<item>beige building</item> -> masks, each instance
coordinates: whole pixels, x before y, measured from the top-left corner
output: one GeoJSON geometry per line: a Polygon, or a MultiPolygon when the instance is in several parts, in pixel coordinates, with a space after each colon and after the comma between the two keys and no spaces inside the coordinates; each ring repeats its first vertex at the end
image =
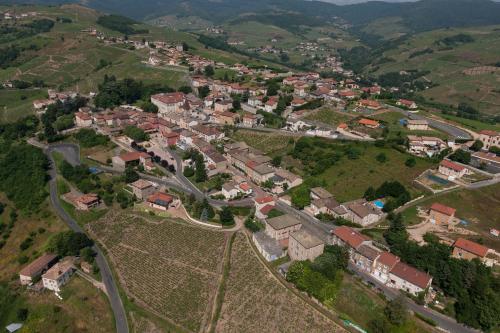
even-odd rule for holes
{"type": "Polygon", "coordinates": [[[143,200],[147,198],[151,195],[156,191],[155,188],[152,183],[146,180],[140,179],[130,184],[129,183],[130,190],[131,189],[133,194],[140,200],[143,200]]]}
{"type": "Polygon", "coordinates": [[[35,260],[21,270],[19,274],[20,282],[23,285],[28,285],[32,283],[34,279],[38,277],[55,263],[57,262],[57,256],[53,254],[45,254],[35,260]]]}
{"type": "Polygon", "coordinates": [[[268,236],[277,240],[281,240],[289,238],[290,233],[300,230],[302,224],[297,219],[287,213],[286,215],[275,217],[267,220],[266,225],[265,231],[268,236]]]}
{"type": "Polygon", "coordinates": [[[382,251],[381,251],[374,247],[368,244],[363,244],[356,249],[353,253],[351,259],[356,266],[362,270],[369,273],[373,273],[376,260],[380,255],[382,251]]]}
{"type": "Polygon", "coordinates": [[[59,262],[50,268],[46,273],[42,275],[42,279],[43,285],[46,289],[52,290],[59,293],[61,287],[68,282],[71,276],[75,270],[73,263],[73,258],[65,258],[63,261],[59,262]]]}
{"type": "Polygon", "coordinates": [[[462,238],[458,238],[453,245],[453,249],[452,256],[458,259],[471,260],[477,258],[481,260],[485,259],[489,251],[488,248],[480,244],[462,238]]]}
{"type": "Polygon", "coordinates": [[[438,169],[439,173],[440,173],[449,177],[453,179],[460,178],[469,173],[469,169],[461,165],[448,160],[443,160],[440,164],[438,169]]]}
{"type": "Polygon", "coordinates": [[[487,130],[483,130],[479,132],[479,140],[483,143],[483,147],[484,149],[488,149],[493,146],[496,147],[500,148],[500,133],[495,131],[487,130]]]}
{"type": "Polygon", "coordinates": [[[429,124],[427,120],[421,119],[411,119],[407,121],[407,128],[410,130],[429,130],[429,124]]]}
{"type": "Polygon", "coordinates": [[[443,205],[439,203],[434,203],[431,207],[429,213],[429,218],[432,224],[441,225],[448,226],[453,220],[454,219],[456,210],[453,208],[443,205]]]}
{"type": "Polygon", "coordinates": [[[388,285],[391,287],[403,290],[415,296],[419,293],[424,291],[431,286],[432,278],[430,275],[406,264],[402,262],[398,262],[393,268],[389,274],[389,281],[388,285]]]}
{"type": "Polygon", "coordinates": [[[299,230],[294,232],[290,233],[288,248],[288,254],[292,260],[302,261],[307,260],[313,261],[317,257],[323,253],[324,249],[324,242],[318,238],[310,234],[304,230],[299,230]]]}

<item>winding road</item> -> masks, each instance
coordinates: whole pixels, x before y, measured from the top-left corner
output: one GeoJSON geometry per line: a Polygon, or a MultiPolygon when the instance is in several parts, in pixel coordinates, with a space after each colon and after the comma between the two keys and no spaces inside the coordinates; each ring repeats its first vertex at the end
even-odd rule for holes
{"type": "MultiPolygon", "coordinates": [[[[64,209],[61,204],[57,190],[57,186],[56,179],[57,173],[55,161],[53,157],[53,152],[58,152],[63,154],[68,163],[75,165],[80,164],[79,151],[78,146],[70,144],[58,144],[47,146],[43,145],[32,140],[28,142],[42,149],[49,158],[50,162],[50,168],[49,172],[50,178],[49,184],[50,196],[50,201],[52,206],[58,215],[68,226],[73,231],[81,233],[86,233],[78,224],[64,209]]],[[[129,328],[125,310],[121,299],[110,267],[105,257],[99,247],[94,244],[93,249],[96,253],[96,262],[100,270],[102,281],[106,288],[107,294],[115,319],[115,325],[117,333],[129,333],[129,328]]]]}
{"type": "MultiPolygon", "coordinates": [[[[75,231],[83,232],[79,225],[61,207],[57,193],[55,164],[52,153],[57,151],[62,154],[68,162],[74,165],[80,164],[79,146],[72,144],[56,144],[48,147],[38,144],[39,147],[44,148],[51,160],[51,166],[50,195],[52,204],[61,218],[75,231]]],[[[99,248],[96,245],[97,259],[115,317],[117,330],[118,333],[128,333],[127,321],[124,309],[115,284],[111,270],[105,258],[99,248]]],[[[192,193],[199,199],[207,198],[211,204],[218,207],[230,204],[224,201],[210,199],[190,182],[182,173],[182,160],[175,152],[169,151],[177,163],[175,178],[162,178],[141,174],[141,177],[185,192],[192,193]]],[[[406,298],[407,305],[409,309],[435,321],[440,328],[455,333],[474,333],[478,331],[457,323],[453,318],[446,316],[424,306],[419,305],[406,298]]],[[[298,218],[303,224],[304,229],[326,241],[330,233],[336,226],[322,222],[302,211],[296,209],[278,201],[276,205],[281,210],[298,218]]],[[[391,300],[401,294],[396,290],[386,286],[368,274],[358,270],[354,265],[349,268],[363,279],[375,285],[391,300]]],[[[253,206],[253,200],[246,199],[231,203],[240,206],[253,206]]],[[[108,172],[118,173],[120,172],[109,167],[99,167],[108,172]]]]}

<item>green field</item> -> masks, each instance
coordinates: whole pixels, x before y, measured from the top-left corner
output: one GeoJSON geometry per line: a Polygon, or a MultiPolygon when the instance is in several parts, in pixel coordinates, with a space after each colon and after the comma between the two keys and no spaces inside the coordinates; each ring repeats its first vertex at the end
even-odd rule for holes
{"type": "MultiPolygon", "coordinates": [[[[416,69],[431,71],[425,77],[438,85],[423,92],[423,96],[432,101],[456,105],[461,102],[468,103],[483,113],[495,114],[500,106],[500,93],[498,89],[500,78],[500,70],[495,73],[489,72],[476,75],[466,75],[462,72],[466,69],[496,64],[500,51],[500,33],[497,26],[487,26],[489,27],[466,28],[454,28],[437,30],[416,34],[396,48],[386,51],[383,56],[394,60],[383,64],[376,68],[375,75],[387,72],[416,69]],[[452,46],[450,50],[434,43],[443,38],[453,36],[458,34],[467,34],[474,38],[474,42],[452,46]],[[414,52],[423,50],[430,47],[434,52],[412,57],[411,56],[414,52]]],[[[397,26],[390,22],[385,27],[398,31],[397,26]]]]}
{"type": "Polygon", "coordinates": [[[322,123],[336,127],[341,123],[347,122],[355,117],[347,113],[344,114],[327,108],[323,108],[319,110],[314,111],[305,117],[305,120],[309,120],[322,122],[322,123]]]}
{"type": "MultiPolygon", "coordinates": [[[[498,184],[479,189],[471,190],[463,189],[430,198],[422,202],[419,202],[417,206],[428,208],[435,202],[450,206],[457,210],[456,215],[459,218],[469,222],[467,228],[478,233],[480,237],[486,245],[494,248],[500,251],[500,239],[489,234],[489,228],[498,228],[500,224],[500,185],[498,184]]],[[[416,207],[412,207],[402,212],[406,222],[413,224],[418,222],[416,207]]]]}
{"type": "Polygon", "coordinates": [[[374,119],[383,121],[385,125],[389,128],[389,137],[394,137],[398,135],[405,137],[408,135],[427,136],[432,136],[444,139],[446,139],[449,137],[446,133],[436,130],[431,129],[426,131],[415,131],[409,130],[404,126],[400,124],[400,120],[405,118],[401,113],[397,112],[385,112],[369,117],[374,119]]]}

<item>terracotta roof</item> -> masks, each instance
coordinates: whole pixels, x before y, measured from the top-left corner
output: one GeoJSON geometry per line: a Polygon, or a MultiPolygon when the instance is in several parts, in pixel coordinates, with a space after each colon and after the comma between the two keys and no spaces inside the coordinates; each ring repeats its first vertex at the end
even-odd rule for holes
{"type": "Polygon", "coordinates": [[[183,103],[185,98],[184,94],[180,92],[176,92],[174,93],[165,93],[153,95],[151,98],[159,101],[165,104],[172,104],[183,103]]]}
{"type": "Polygon", "coordinates": [[[404,105],[409,106],[410,106],[416,102],[410,101],[412,100],[400,99],[399,102],[404,105]]]}
{"type": "Polygon", "coordinates": [[[160,205],[167,205],[172,202],[174,198],[170,195],[162,192],[157,192],[152,195],[148,197],[147,201],[151,203],[154,203],[160,205]]]}
{"type": "Polygon", "coordinates": [[[44,268],[57,259],[57,256],[53,254],[44,254],[26,266],[21,270],[19,274],[25,276],[33,277],[41,272],[44,268]]]}
{"type": "Polygon", "coordinates": [[[479,133],[479,134],[491,136],[499,136],[500,134],[500,133],[492,130],[481,130],[479,133]]]}
{"type": "Polygon", "coordinates": [[[129,153],[125,153],[119,156],[123,161],[128,162],[138,160],[142,157],[143,158],[150,158],[150,157],[147,153],[143,152],[127,152],[129,153]]]}
{"type": "Polygon", "coordinates": [[[93,118],[87,113],[82,112],[79,112],[75,113],[75,115],[76,117],[81,119],[84,120],[90,120],[93,118]]]}
{"type": "Polygon", "coordinates": [[[257,204],[262,204],[267,203],[275,201],[274,200],[272,196],[261,196],[263,197],[259,197],[255,198],[255,202],[259,203],[257,204]]]}
{"type": "Polygon", "coordinates": [[[383,251],[378,259],[378,262],[390,268],[388,269],[391,270],[396,264],[400,259],[399,257],[389,252],[385,251],[384,252],[383,251]]]}
{"type": "Polygon", "coordinates": [[[263,215],[267,216],[271,210],[272,210],[276,207],[273,205],[268,205],[264,206],[264,207],[260,209],[260,211],[263,215]]]}
{"type": "Polygon", "coordinates": [[[433,203],[430,209],[438,212],[448,216],[452,216],[455,214],[456,210],[456,209],[449,207],[439,203],[433,203]]]}
{"type": "Polygon", "coordinates": [[[87,205],[99,200],[99,198],[97,194],[89,193],[90,194],[85,194],[76,199],[77,202],[87,205]]]}
{"type": "Polygon", "coordinates": [[[245,183],[241,183],[239,186],[243,191],[247,191],[251,189],[251,188],[248,183],[244,182],[245,183]]]}
{"type": "Polygon", "coordinates": [[[359,124],[369,126],[379,126],[379,122],[371,119],[365,118],[363,118],[358,121],[359,124]]]}
{"type": "Polygon", "coordinates": [[[466,168],[458,164],[448,160],[443,160],[439,165],[453,170],[459,172],[463,171],[466,168]]]}
{"type": "Polygon", "coordinates": [[[347,127],[349,126],[345,123],[342,123],[338,125],[338,128],[345,129],[349,128],[347,127]]]}
{"type": "Polygon", "coordinates": [[[482,257],[487,256],[486,255],[489,250],[488,248],[480,244],[461,238],[460,238],[455,241],[454,246],[464,250],[473,254],[479,257],[482,257]]]}
{"type": "Polygon", "coordinates": [[[368,100],[364,99],[365,100],[361,100],[360,103],[361,105],[371,107],[380,107],[380,103],[376,101],[372,100],[368,100]]]}
{"type": "Polygon", "coordinates": [[[360,246],[364,241],[368,241],[370,239],[357,231],[349,227],[345,226],[340,226],[334,230],[333,234],[342,240],[342,241],[346,243],[350,246],[354,248],[356,248],[360,246]]]}
{"type": "Polygon", "coordinates": [[[427,287],[430,282],[432,278],[430,275],[406,264],[399,261],[390,272],[392,274],[410,283],[423,289],[427,288],[427,287]]]}

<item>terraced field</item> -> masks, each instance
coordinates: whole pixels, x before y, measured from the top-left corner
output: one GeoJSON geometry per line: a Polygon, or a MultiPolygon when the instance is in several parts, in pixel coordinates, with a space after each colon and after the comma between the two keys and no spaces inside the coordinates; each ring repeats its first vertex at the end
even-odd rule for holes
{"type": "Polygon", "coordinates": [[[230,266],[230,272],[227,280],[224,300],[219,319],[215,331],[219,333],[234,332],[258,333],[271,332],[338,332],[344,330],[332,321],[319,313],[297,296],[287,289],[268,272],[253,251],[247,239],[243,234],[237,234],[232,247],[230,266]]]}
{"type": "Polygon", "coordinates": [[[226,240],[224,233],[203,229],[172,220],[156,221],[148,221],[144,218],[120,213],[111,213],[103,218],[90,224],[89,229],[104,245],[113,262],[127,295],[137,303],[159,316],[174,324],[193,332],[199,331],[209,318],[213,296],[221,273],[221,261],[226,240]]]}

